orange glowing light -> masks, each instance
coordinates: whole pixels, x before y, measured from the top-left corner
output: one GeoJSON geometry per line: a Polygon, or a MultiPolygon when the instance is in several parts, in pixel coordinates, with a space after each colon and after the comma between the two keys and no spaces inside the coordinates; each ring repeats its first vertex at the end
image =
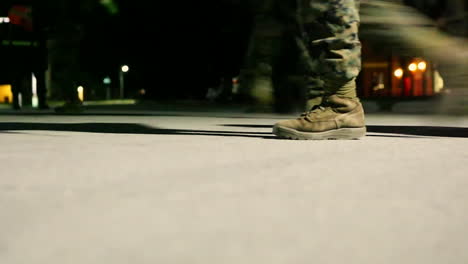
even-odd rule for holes
{"type": "Polygon", "coordinates": [[[418,68],[418,65],[415,63],[411,63],[408,67],[408,68],[411,72],[415,72],[418,68]]]}

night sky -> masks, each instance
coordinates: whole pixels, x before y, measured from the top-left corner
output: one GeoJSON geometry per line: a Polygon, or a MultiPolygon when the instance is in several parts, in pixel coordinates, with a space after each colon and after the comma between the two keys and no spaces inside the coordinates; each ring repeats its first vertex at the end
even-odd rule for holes
{"type": "Polygon", "coordinates": [[[250,31],[250,22],[248,10],[239,6],[218,1],[214,3],[207,1],[202,3],[177,1],[168,1],[171,3],[163,3],[144,1],[131,1],[125,0],[120,2],[120,13],[115,16],[107,15],[104,10],[96,10],[93,17],[86,24],[86,37],[84,41],[84,51],[89,52],[86,57],[88,67],[94,67],[94,71],[101,72],[120,64],[130,64],[132,69],[133,84],[147,90],[150,96],[158,97],[177,96],[183,94],[189,97],[197,97],[204,96],[207,87],[215,85],[220,76],[224,73],[236,74],[242,64],[250,31]],[[94,62],[99,56],[104,65],[94,62]]]}
{"type": "Polygon", "coordinates": [[[215,86],[222,74],[236,75],[242,65],[251,29],[251,16],[245,2],[237,0],[171,1],[115,0],[119,8],[119,13],[112,14],[97,0],[1,0],[0,11],[6,15],[9,6],[13,4],[32,4],[36,20],[35,25],[49,29],[49,37],[54,34],[54,27],[63,24],[63,20],[70,20],[81,26],[84,33],[80,51],[81,71],[86,72],[97,79],[110,76],[117,82],[119,65],[128,64],[131,69],[127,78],[134,90],[145,88],[150,96],[161,98],[175,96],[199,97],[204,95],[208,86],[215,86]],[[67,8],[63,3],[70,3],[67,8]]]}

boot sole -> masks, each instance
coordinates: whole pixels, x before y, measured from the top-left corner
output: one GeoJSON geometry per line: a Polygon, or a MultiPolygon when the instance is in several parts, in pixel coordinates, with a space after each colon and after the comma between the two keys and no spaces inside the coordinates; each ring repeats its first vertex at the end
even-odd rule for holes
{"type": "Polygon", "coordinates": [[[366,127],[358,128],[344,128],[338,129],[322,132],[303,132],[293,129],[285,127],[279,126],[275,126],[273,129],[273,133],[280,138],[286,139],[299,140],[357,140],[366,136],[366,127]]]}

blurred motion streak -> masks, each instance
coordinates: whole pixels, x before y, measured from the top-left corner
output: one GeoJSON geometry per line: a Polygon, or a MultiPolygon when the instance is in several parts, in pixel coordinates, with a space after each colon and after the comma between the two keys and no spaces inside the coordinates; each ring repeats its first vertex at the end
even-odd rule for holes
{"type": "MultiPolygon", "coordinates": [[[[379,0],[364,0],[361,5],[362,13],[361,37],[364,43],[368,43],[375,53],[388,56],[393,56],[391,63],[395,65],[390,71],[397,84],[392,83],[392,93],[402,92],[404,96],[428,95],[440,91],[440,84],[444,83],[446,92],[439,106],[440,112],[467,113],[468,93],[467,85],[468,81],[468,48],[466,36],[466,23],[461,23],[460,30],[449,24],[445,29],[433,19],[415,8],[405,5],[401,1],[379,0]],[[408,70],[413,74],[402,73],[399,69],[408,70]],[[399,87],[403,87],[403,91],[398,91],[399,87]],[[407,64],[400,65],[402,61],[407,64]]],[[[459,12],[465,13],[465,5],[460,1],[459,12]]],[[[446,5],[452,5],[454,1],[448,1],[446,5]]],[[[466,15],[462,15],[461,20],[466,20],[466,15]]],[[[366,71],[366,65],[364,64],[364,76],[366,71]]]]}

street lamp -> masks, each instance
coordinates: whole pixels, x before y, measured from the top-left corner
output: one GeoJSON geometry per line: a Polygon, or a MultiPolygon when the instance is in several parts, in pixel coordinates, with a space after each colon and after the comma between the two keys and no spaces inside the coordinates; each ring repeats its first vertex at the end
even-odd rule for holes
{"type": "Polygon", "coordinates": [[[124,74],[128,73],[130,69],[128,65],[122,65],[120,71],[119,70],[120,87],[120,99],[123,99],[124,97],[124,74]]]}
{"type": "Polygon", "coordinates": [[[110,100],[111,98],[111,93],[110,86],[111,82],[112,82],[110,77],[106,76],[103,80],[103,83],[105,87],[106,91],[106,100],[110,100]]]}

